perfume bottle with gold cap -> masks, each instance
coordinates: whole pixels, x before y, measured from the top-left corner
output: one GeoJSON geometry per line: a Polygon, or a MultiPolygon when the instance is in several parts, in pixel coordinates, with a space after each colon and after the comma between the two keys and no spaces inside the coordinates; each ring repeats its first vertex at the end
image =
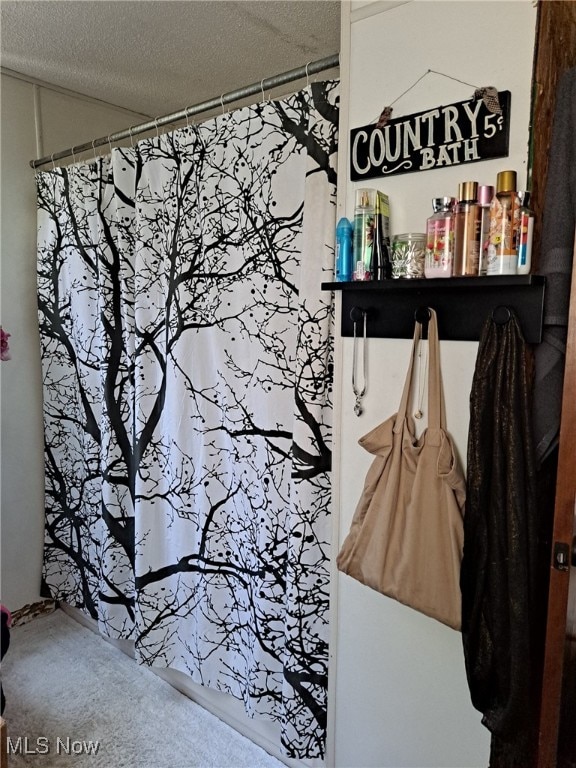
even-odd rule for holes
{"type": "Polygon", "coordinates": [[[458,201],[454,215],[454,255],[453,276],[477,276],[479,265],[480,239],[481,210],[477,200],[478,184],[475,180],[459,183],[458,201]]]}
{"type": "Polygon", "coordinates": [[[508,170],[497,173],[496,193],[492,201],[490,209],[490,233],[488,249],[487,270],[487,275],[501,275],[516,274],[517,268],[517,241],[519,205],[518,206],[516,187],[517,179],[515,171],[508,170]]]}

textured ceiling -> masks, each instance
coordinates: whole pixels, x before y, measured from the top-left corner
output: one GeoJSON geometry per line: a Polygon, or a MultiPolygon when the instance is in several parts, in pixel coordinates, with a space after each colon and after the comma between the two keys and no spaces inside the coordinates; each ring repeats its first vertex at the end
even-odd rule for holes
{"type": "Polygon", "coordinates": [[[152,117],[167,114],[338,52],[340,40],[340,0],[3,0],[0,4],[1,24],[1,63],[3,68],[121,106],[152,117]]]}

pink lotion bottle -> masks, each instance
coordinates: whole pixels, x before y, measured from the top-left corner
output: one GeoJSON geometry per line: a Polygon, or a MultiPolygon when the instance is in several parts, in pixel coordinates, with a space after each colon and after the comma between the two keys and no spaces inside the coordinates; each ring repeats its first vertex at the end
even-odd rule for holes
{"type": "Polygon", "coordinates": [[[442,197],[432,199],[433,215],[427,219],[425,267],[424,272],[426,278],[448,278],[452,276],[453,270],[454,238],[454,225],[453,212],[457,202],[454,197],[442,197]]]}

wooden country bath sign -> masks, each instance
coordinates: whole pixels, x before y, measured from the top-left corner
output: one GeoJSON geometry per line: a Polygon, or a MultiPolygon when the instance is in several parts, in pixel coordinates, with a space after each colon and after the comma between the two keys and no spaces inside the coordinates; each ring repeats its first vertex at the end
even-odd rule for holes
{"type": "Polygon", "coordinates": [[[511,91],[499,91],[498,97],[502,110],[501,114],[491,112],[481,99],[473,99],[431,109],[392,120],[383,128],[370,125],[350,130],[351,145],[350,174],[351,181],[360,181],[414,172],[508,156],[511,91]]]}

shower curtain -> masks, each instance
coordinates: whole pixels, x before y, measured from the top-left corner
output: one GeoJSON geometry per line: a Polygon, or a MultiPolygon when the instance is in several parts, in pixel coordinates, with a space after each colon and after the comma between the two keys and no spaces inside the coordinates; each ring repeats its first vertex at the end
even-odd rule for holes
{"type": "Polygon", "coordinates": [[[330,293],[321,293],[320,282],[332,275],[335,214],[338,84],[333,81],[313,85],[284,99],[248,107],[113,151],[110,157],[38,173],[38,293],[44,388],[46,504],[43,594],[83,609],[108,637],[133,638],[140,663],[178,669],[202,685],[216,688],[244,701],[246,713],[279,721],[283,753],[294,758],[318,758],[324,754],[328,655],[329,525],[332,358],[330,293]]]}

